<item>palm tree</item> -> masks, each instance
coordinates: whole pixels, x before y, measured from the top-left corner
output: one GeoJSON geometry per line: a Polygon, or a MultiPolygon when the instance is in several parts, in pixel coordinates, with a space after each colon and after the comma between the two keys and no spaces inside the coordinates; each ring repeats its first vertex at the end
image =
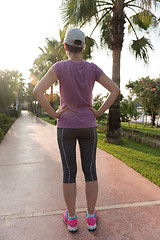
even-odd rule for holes
{"type": "MultiPolygon", "coordinates": [[[[52,39],[46,38],[46,44],[43,48],[39,47],[40,51],[41,49],[41,54],[34,60],[33,67],[30,69],[31,75],[35,75],[38,79],[41,79],[46,73],[53,64],[65,58],[66,57],[63,51],[61,50],[63,45],[61,39],[61,42],[59,42],[55,39],[52,39]]],[[[61,30],[60,31],[61,33],[61,30]]]]}
{"type": "Polygon", "coordinates": [[[23,102],[24,102],[25,90],[25,85],[23,76],[23,74],[16,70],[15,72],[14,70],[10,71],[6,69],[0,71],[0,112],[5,113],[9,113],[11,105],[12,106],[16,107],[16,92],[17,94],[18,102],[20,107],[23,102]]]}
{"type": "MultiPolygon", "coordinates": [[[[46,38],[46,44],[43,48],[39,47],[42,53],[35,59],[33,66],[30,70],[31,73],[30,78],[34,79],[29,83],[36,86],[38,79],[41,79],[46,73],[52,65],[58,61],[63,60],[61,59],[66,59],[66,56],[63,44],[63,41],[65,33],[64,31],[60,30],[59,34],[60,34],[61,41],[59,43],[56,39],[52,39],[46,38]]],[[[53,84],[50,89],[50,97],[47,96],[47,94],[46,94],[47,100],[48,98],[52,107],[54,104],[55,97],[53,94],[53,84]]],[[[38,108],[40,108],[40,106],[38,103],[38,108]]],[[[55,83],[58,84],[58,81],[55,83]]]]}
{"type": "MultiPolygon", "coordinates": [[[[158,24],[158,19],[151,11],[153,5],[158,7],[160,0],[151,0],[93,0],[62,0],[61,8],[62,12],[62,17],[66,27],[71,26],[81,27],[87,24],[93,20],[95,20],[95,26],[92,31],[90,37],[98,25],[100,28],[100,34],[101,46],[107,45],[110,50],[112,50],[113,63],[112,64],[112,79],[120,88],[120,65],[121,51],[123,46],[124,36],[125,23],[128,22],[129,24],[129,29],[133,31],[137,40],[133,40],[130,46],[135,54],[136,57],[140,56],[147,64],[149,57],[147,51],[148,48],[153,48],[153,47],[149,39],[144,36],[139,38],[136,30],[135,26],[137,26],[141,29],[141,33],[144,33],[150,29],[158,24]],[[127,8],[133,11],[134,15],[130,18],[127,14],[127,8]]],[[[107,123],[106,134],[106,141],[111,142],[122,142],[121,135],[120,108],[120,94],[115,101],[109,109],[109,114],[107,123]]]]}

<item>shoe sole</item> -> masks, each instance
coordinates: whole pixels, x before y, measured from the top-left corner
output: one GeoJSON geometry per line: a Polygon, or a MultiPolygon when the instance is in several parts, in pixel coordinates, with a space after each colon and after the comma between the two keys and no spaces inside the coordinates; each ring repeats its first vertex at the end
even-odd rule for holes
{"type": "Polygon", "coordinates": [[[77,226],[75,227],[70,227],[64,219],[62,216],[62,219],[65,223],[67,226],[69,231],[72,232],[76,232],[78,230],[77,226]]]}
{"type": "Polygon", "coordinates": [[[95,224],[91,226],[87,224],[88,230],[92,231],[96,229],[96,222],[95,224]]]}
{"type": "Polygon", "coordinates": [[[96,224],[98,219],[98,215],[97,217],[96,222],[94,225],[88,225],[88,222],[87,224],[88,230],[91,231],[96,230],[96,224]]]}

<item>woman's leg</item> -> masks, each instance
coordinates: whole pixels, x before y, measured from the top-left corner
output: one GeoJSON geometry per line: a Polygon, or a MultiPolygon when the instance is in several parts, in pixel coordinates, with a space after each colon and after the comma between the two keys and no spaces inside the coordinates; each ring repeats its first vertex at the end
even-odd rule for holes
{"type": "Polygon", "coordinates": [[[78,139],[80,147],[81,157],[82,165],[82,169],[84,173],[85,179],[85,189],[87,205],[88,212],[91,216],[94,212],[94,211],[98,195],[98,183],[96,169],[96,159],[97,139],[97,131],[96,126],[95,128],[81,129],[81,133],[78,139]]]}
{"type": "Polygon", "coordinates": [[[77,191],[76,187],[76,183],[63,183],[63,193],[66,205],[69,212],[69,216],[72,217],[76,216],[75,215],[76,201],[76,195],[77,191]]]}
{"type": "Polygon", "coordinates": [[[74,129],[57,128],[57,138],[60,151],[63,169],[63,192],[64,198],[69,214],[70,217],[74,217],[75,213],[76,197],[76,175],[77,171],[76,158],[76,142],[75,133],[74,129]]]}
{"type": "Polygon", "coordinates": [[[85,190],[86,196],[87,206],[88,212],[91,216],[94,212],[94,211],[98,195],[98,182],[97,180],[95,181],[85,182],[85,190]]]}

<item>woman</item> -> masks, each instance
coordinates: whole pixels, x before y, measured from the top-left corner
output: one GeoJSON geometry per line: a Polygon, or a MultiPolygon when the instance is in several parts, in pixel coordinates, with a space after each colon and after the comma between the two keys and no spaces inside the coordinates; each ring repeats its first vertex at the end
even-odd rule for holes
{"type": "Polygon", "coordinates": [[[85,36],[83,32],[76,28],[74,28],[67,31],[64,42],[65,49],[69,60],[61,61],[54,64],[47,73],[35,87],[33,91],[36,98],[44,110],[53,118],[58,118],[57,133],[57,139],[62,161],[63,171],[63,193],[67,208],[64,212],[62,219],[67,225],[69,231],[77,231],[77,215],[75,214],[76,192],[76,175],[77,171],[76,156],[76,140],[78,140],[80,149],[82,168],[85,180],[85,189],[87,204],[86,218],[88,230],[92,230],[96,229],[97,212],[95,208],[98,194],[98,182],[96,170],[96,159],[97,137],[97,128],[96,117],[102,115],[113,103],[121,91],[118,86],[109,78],[104,73],[96,64],[81,60],[81,55],[85,45],[85,36]],[[92,106],[92,91],[96,80],[98,82],[103,86],[111,93],[99,110],[95,110],[92,106]],[[44,96],[44,92],[59,79],[60,91],[60,106],[56,113],[44,96]]]}

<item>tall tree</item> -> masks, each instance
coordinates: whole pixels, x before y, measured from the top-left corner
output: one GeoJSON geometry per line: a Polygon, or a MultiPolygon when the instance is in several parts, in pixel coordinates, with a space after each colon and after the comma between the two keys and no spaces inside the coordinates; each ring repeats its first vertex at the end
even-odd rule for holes
{"type": "Polygon", "coordinates": [[[34,108],[33,102],[35,101],[35,98],[33,94],[34,85],[31,85],[29,82],[27,85],[25,99],[28,103],[28,110],[32,112],[36,111],[35,110],[35,106],[34,108]]]}
{"type": "Polygon", "coordinates": [[[34,61],[33,66],[30,70],[31,74],[35,75],[38,79],[41,79],[46,73],[53,64],[65,58],[64,52],[62,50],[62,42],[58,42],[56,39],[52,39],[46,38],[46,43],[44,47],[39,47],[40,51],[41,49],[41,53],[34,61]]]}
{"type": "Polygon", "coordinates": [[[133,119],[136,120],[136,128],[137,126],[137,119],[140,117],[141,113],[139,113],[137,107],[138,103],[137,100],[133,100],[132,97],[129,96],[128,99],[123,99],[120,104],[121,104],[120,111],[121,109],[121,117],[122,121],[127,122],[128,122],[129,126],[130,128],[130,126],[129,122],[133,119]]]}
{"type": "Polygon", "coordinates": [[[145,78],[140,78],[140,79],[133,82],[134,81],[129,81],[129,82],[126,86],[130,91],[130,93],[132,97],[135,95],[136,95],[137,99],[142,106],[144,110],[145,114],[152,116],[151,117],[151,127],[155,126],[155,118],[158,113],[160,109],[160,78],[152,79],[148,78],[150,77],[148,76],[145,78]]]}
{"type": "Polygon", "coordinates": [[[24,79],[22,75],[22,74],[17,71],[11,70],[13,71],[5,70],[4,71],[0,71],[0,112],[2,113],[6,113],[10,106],[13,105],[15,106],[16,104],[16,93],[18,96],[18,100],[20,106],[22,102],[23,104],[25,92],[25,86],[24,79]]]}
{"type": "MultiPolygon", "coordinates": [[[[81,27],[87,24],[93,20],[95,20],[95,26],[91,33],[90,38],[97,26],[100,26],[100,34],[101,46],[107,46],[112,52],[113,61],[112,66],[112,79],[120,88],[120,67],[121,51],[123,46],[124,36],[125,23],[128,22],[130,29],[134,32],[136,39],[132,40],[131,47],[136,57],[140,56],[146,63],[149,59],[147,49],[153,47],[149,39],[145,37],[145,32],[147,32],[151,27],[155,27],[158,23],[158,18],[151,12],[153,5],[159,7],[160,0],[153,0],[151,4],[151,0],[91,0],[62,0],[61,11],[62,9],[62,17],[66,27],[77,26],[81,27]],[[127,14],[127,8],[132,10],[134,14],[131,18],[127,14]],[[138,34],[135,26],[137,26],[141,29],[141,33],[142,37],[138,37],[138,34]]],[[[107,123],[106,134],[106,141],[111,142],[120,142],[121,140],[120,106],[120,94],[115,101],[109,109],[109,115],[107,123]]]]}
{"type": "MultiPolygon", "coordinates": [[[[66,59],[66,55],[64,50],[63,41],[65,34],[65,32],[61,30],[59,31],[60,35],[60,41],[59,43],[56,39],[52,39],[46,38],[46,44],[43,48],[39,47],[40,51],[41,49],[41,54],[36,58],[33,64],[33,66],[30,70],[31,73],[30,78],[33,78],[33,81],[31,81],[32,86],[37,84],[34,84],[34,78],[37,78],[35,79],[40,80],[46,73],[52,65],[58,61],[60,61],[66,59]]],[[[50,103],[54,108],[54,98],[55,96],[53,94],[53,84],[51,87],[50,96],[49,101],[50,99],[50,103]]],[[[58,84],[58,81],[55,83],[58,84]]],[[[36,112],[36,108],[35,106],[35,110],[36,112]]]]}

